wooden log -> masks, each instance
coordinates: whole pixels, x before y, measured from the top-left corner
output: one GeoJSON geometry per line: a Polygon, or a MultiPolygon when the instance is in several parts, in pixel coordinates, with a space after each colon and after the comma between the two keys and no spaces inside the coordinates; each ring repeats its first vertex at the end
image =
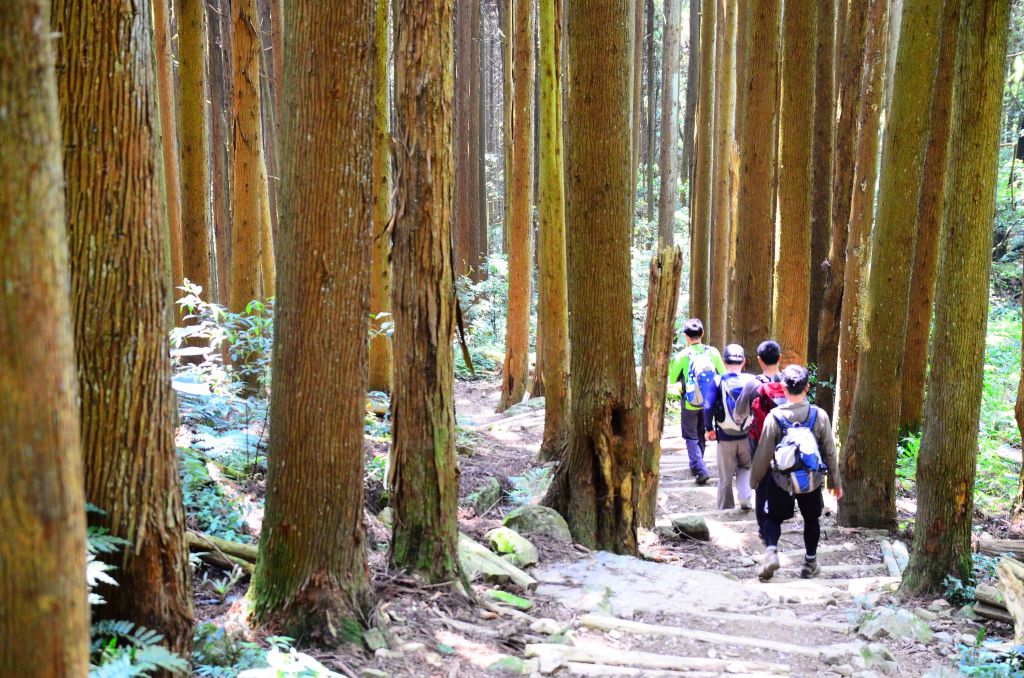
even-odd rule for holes
{"type": "Polygon", "coordinates": [[[1000,587],[1004,597],[1006,608],[1013,619],[1014,629],[1014,642],[1018,644],[1024,643],[1024,565],[1010,558],[1003,557],[1000,561],[996,571],[1000,587]]]}
{"type": "Polygon", "coordinates": [[[985,584],[979,584],[975,589],[975,597],[977,601],[1006,610],[1006,603],[1002,592],[997,587],[985,584]]]}
{"type": "Polygon", "coordinates": [[[880,540],[880,546],[883,557],[883,561],[888,571],[890,577],[900,577],[902,573],[895,558],[891,542],[887,538],[880,540]]]}
{"type": "Polygon", "coordinates": [[[974,608],[974,612],[981,617],[1009,624],[1014,624],[1014,619],[1006,609],[1002,607],[997,607],[981,601],[975,603],[974,608]]]}
{"type": "Polygon", "coordinates": [[[765,649],[783,653],[814,657],[820,657],[826,648],[799,645],[778,641],[717,633],[671,626],[656,625],[604,616],[587,614],[580,618],[580,624],[589,628],[605,631],[619,631],[641,635],[682,637],[702,642],[729,645],[738,645],[765,649]]]}
{"type": "Polygon", "coordinates": [[[226,555],[245,561],[251,564],[255,564],[258,553],[258,546],[251,544],[245,544],[223,539],[189,529],[187,533],[187,540],[190,551],[219,551],[226,555]]]}
{"type": "MultiPolygon", "coordinates": [[[[768,662],[698,657],[688,657],[593,646],[582,647],[559,644],[526,644],[525,657],[530,658],[548,659],[556,658],[562,661],[593,665],[597,664],[644,669],[683,671],[716,671],[730,673],[756,673],[785,674],[789,672],[789,665],[768,662]]],[[[651,675],[645,673],[636,675],[651,675]]]]}
{"type": "Polygon", "coordinates": [[[214,551],[208,552],[201,552],[199,557],[205,563],[229,570],[237,566],[244,572],[250,576],[254,573],[254,565],[248,561],[214,551]]]}
{"type": "Polygon", "coordinates": [[[909,563],[909,551],[906,544],[898,540],[891,541],[891,543],[893,554],[899,568],[901,574],[905,571],[909,563]]]}
{"type": "MultiPolygon", "coordinates": [[[[486,570],[498,572],[523,589],[531,591],[537,587],[537,581],[518,568],[506,561],[464,534],[460,533],[459,538],[460,558],[464,560],[472,560],[487,566],[486,570]]],[[[463,562],[464,568],[471,563],[463,562]]]]}
{"type": "Polygon", "coordinates": [[[1024,557],[1024,540],[1018,539],[981,539],[978,544],[978,552],[985,555],[994,556],[1002,556],[1010,554],[1015,554],[1024,557]]]}
{"type": "MultiPolygon", "coordinates": [[[[796,628],[834,631],[840,633],[852,633],[855,628],[852,624],[822,621],[811,621],[795,618],[777,616],[759,615],[755,618],[774,626],[784,626],[796,628]]],[[[748,613],[734,613],[700,610],[683,610],[676,613],[681,616],[715,620],[749,622],[756,617],[748,613]]]]}

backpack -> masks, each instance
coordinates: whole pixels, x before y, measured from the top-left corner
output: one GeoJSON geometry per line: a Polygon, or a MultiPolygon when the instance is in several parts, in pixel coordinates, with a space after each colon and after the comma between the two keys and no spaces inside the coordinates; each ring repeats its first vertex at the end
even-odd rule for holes
{"type": "Polygon", "coordinates": [[[715,368],[709,352],[706,347],[699,353],[691,351],[684,389],[686,401],[693,407],[703,407],[704,401],[704,387],[713,381],[716,374],[715,368]]]}
{"type": "Polygon", "coordinates": [[[781,382],[771,381],[759,384],[751,403],[751,412],[752,424],[750,428],[750,435],[755,442],[760,440],[765,420],[769,412],[778,406],[787,402],[785,387],[781,382]]]}
{"type": "Polygon", "coordinates": [[[827,473],[827,468],[821,457],[818,443],[813,433],[813,429],[817,415],[817,408],[811,406],[808,418],[803,422],[792,422],[782,416],[774,415],[783,435],[776,445],[772,464],[776,483],[791,494],[807,494],[819,488],[823,478],[827,473]]]}
{"type": "Polygon", "coordinates": [[[727,374],[720,377],[719,390],[719,397],[715,405],[717,425],[724,433],[735,436],[744,435],[749,431],[753,421],[750,414],[742,421],[736,421],[734,415],[737,400],[743,389],[744,381],[739,374],[727,374]]]}

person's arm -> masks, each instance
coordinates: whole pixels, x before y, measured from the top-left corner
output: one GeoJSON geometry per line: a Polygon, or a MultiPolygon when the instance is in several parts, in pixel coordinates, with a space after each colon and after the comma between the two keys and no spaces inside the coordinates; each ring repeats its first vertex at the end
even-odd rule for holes
{"type": "Polygon", "coordinates": [[[751,488],[756,489],[769,471],[774,457],[774,449],[777,443],[779,435],[779,428],[775,415],[769,414],[766,418],[759,443],[752,463],[750,479],[751,488]]]}
{"type": "Polygon", "coordinates": [[[704,385],[703,390],[703,418],[705,431],[714,431],[714,407],[718,396],[719,388],[719,377],[716,376],[711,382],[704,385]]]}
{"type": "Polygon", "coordinates": [[[719,375],[724,375],[727,371],[720,353],[716,348],[709,346],[708,348],[714,368],[719,375]]]}
{"type": "Polygon", "coordinates": [[[827,485],[829,489],[842,490],[842,483],[834,438],[829,417],[825,411],[817,407],[817,412],[814,431],[818,441],[820,454],[828,468],[827,485]]]}
{"type": "Polygon", "coordinates": [[[684,350],[674,356],[670,362],[668,374],[669,385],[677,383],[685,372],[688,360],[684,350]]]}
{"type": "Polygon", "coordinates": [[[753,399],[756,395],[760,382],[755,379],[752,379],[745,384],[736,402],[734,409],[734,417],[736,421],[742,422],[749,416],[753,399]]]}

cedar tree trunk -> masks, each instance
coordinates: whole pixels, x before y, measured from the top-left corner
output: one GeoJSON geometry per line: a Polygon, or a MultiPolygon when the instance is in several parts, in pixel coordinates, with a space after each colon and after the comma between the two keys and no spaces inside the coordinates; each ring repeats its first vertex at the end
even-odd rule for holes
{"type": "Polygon", "coordinates": [[[736,0],[718,0],[718,12],[716,54],[716,100],[714,141],[715,155],[720,161],[714,163],[713,204],[713,220],[710,241],[710,290],[709,313],[710,341],[723,345],[726,341],[729,246],[730,233],[733,226],[733,197],[735,188],[732,181],[733,167],[731,162],[734,143],[733,115],[735,111],[735,42],[736,0]]]}
{"type": "Polygon", "coordinates": [[[659,159],[660,179],[658,222],[660,247],[672,246],[674,242],[675,218],[678,178],[676,133],[678,117],[679,68],[680,60],[681,0],[664,0],[665,22],[663,33],[663,61],[660,135],[662,140],[659,159]]]}
{"type": "Polygon", "coordinates": [[[183,275],[183,240],[181,186],[177,140],[178,130],[175,112],[174,81],[172,43],[169,12],[170,4],[165,0],[152,1],[159,109],[161,136],[162,160],[164,171],[170,251],[170,269],[172,289],[182,284],[183,275]]]}
{"type": "Polygon", "coordinates": [[[714,116],[715,0],[702,0],[700,65],[694,149],[694,168],[691,189],[691,245],[689,299],[691,316],[707,320],[709,313],[709,273],[711,228],[712,224],[711,203],[712,156],[714,139],[714,116]]]}

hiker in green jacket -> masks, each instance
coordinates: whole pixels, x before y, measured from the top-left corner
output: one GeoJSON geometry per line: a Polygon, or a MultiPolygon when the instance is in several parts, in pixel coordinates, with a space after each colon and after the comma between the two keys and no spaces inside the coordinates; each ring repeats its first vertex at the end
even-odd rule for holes
{"type": "Polygon", "coordinates": [[[692,318],[684,323],[683,330],[686,347],[674,356],[670,364],[669,382],[683,384],[683,401],[681,422],[682,436],[686,444],[690,468],[699,486],[708,483],[710,475],[703,459],[705,445],[703,407],[706,394],[712,394],[715,388],[715,375],[725,374],[726,369],[718,350],[702,343],[704,328],[700,319],[692,318]]]}

